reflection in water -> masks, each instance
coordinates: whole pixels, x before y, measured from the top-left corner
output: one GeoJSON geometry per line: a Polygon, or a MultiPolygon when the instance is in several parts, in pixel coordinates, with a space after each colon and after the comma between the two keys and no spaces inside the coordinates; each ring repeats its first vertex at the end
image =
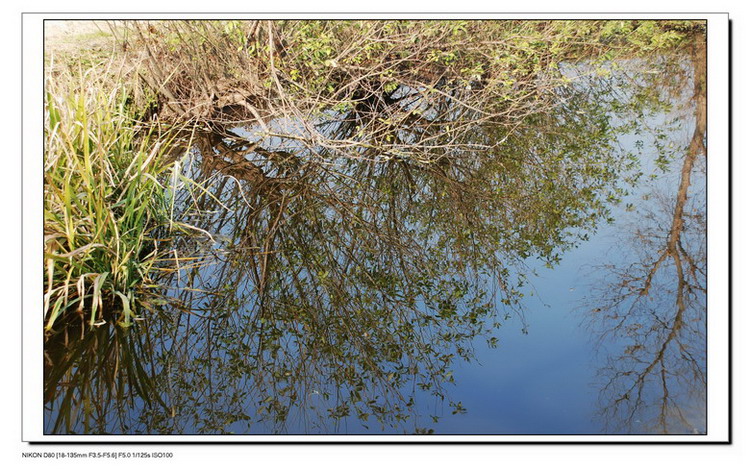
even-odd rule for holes
{"type": "Polygon", "coordinates": [[[156,369],[153,365],[154,351],[148,324],[130,329],[108,326],[96,328],[90,331],[67,329],[57,333],[47,339],[45,350],[44,383],[44,400],[54,417],[45,420],[45,431],[51,433],[126,433],[137,426],[132,420],[133,409],[153,408],[163,412],[167,409],[156,387],[156,369]]]}
{"type": "Polygon", "coordinates": [[[706,433],[706,241],[705,148],[706,122],[705,81],[706,77],[705,47],[698,47],[693,52],[693,95],[690,101],[696,127],[681,160],[674,163],[679,166],[675,194],[669,194],[657,189],[640,206],[636,220],[628,236],[624,262],[602,267],[609,282],[599,282],[599,297],[593,301],[592,322],[602,342],[623,344],[621,350],[611,353],[601,371],[601,412],[607,431],[635,433],[706,433]]]}
{"type": "MultiPolygon", "coordinates": [[[[211,133],[193,136],[188,153],[180,159],[171,184],[176,222],[171,233],[163,233],[175,250],[158,261],[163,273],[158,280],[170,300],[150,300],[148,319],[127,331],[106,326],[84,335],[65,330],[48,338],[45,377],[46,431],[54,433],[356,433],[363,430],[426,432],[437,416],[417,411],[419,399],[433,399],[459,413],[466,410],[447,393],[456,360],[472,360],[475,338],[484,336],[492,347],[499,340],[493,336],[504,316],[517,311],[526,283],[525,259],[537,258],[551,266],[559,261],[561,253],[587,237],[622,192],[617,183],[630,161],[614,145],[619,130],[611,125],[610,89],[593,81],[559,90],[559,105],[544,113],[528,114],[508,127],[460,104],[463,91],[448,86],[433,95],[402,85],[376,101],[363,99],[352,110],[330,112],[309,122],[282,118],[261,124],[265,137],[258,137],[258,127],[218,126],[211,133]],[[400,118],[378,123],[378,129],[363,140],[361,129],[371,124],[379,105],[400,118]],[[317,143],[306,130],[311,125],[330,140],[317,143]],[[472,131],[450,132],[451,126],[471,121],[472,131]],[[355,418],[363,427],[346,427],[355,418]]],[[[656,328],[637,342],[642,349],[659,340],[689,354],[681,340],[669,334],[700,328],[684,307],[679,324],[654,314],[656,328]]],[[[678,372],[663,353],[645,374],[678,372]]],[[[688,302],[695,283],[678,286],[678,304],[688,302]]],[[[664,255],[682,260],[679,242],[664,255]]],[[[645,291],[664,274],[647,276],[645,291]]],[[[627,355],[643,363],[640,348],[627,355]]],[[[701,272],[691,266],[684,265],[694,277],[701,272]]],[[[617,327],[634,327],[634,318],[617,327]]]]}

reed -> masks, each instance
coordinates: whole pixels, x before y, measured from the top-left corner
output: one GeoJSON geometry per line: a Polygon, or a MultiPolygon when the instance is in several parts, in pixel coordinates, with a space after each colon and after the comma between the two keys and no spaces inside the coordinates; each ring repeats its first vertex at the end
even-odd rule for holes
{"type": "Polygon", "coordinates": [[[168,224],[170,192],[161,181],[170,167],[165,154],[172,146],[175,133],[152,121],[147,125],[138,121],[130,104],[132,93],[126,81],[113,77],[110,71],[100,66],[57,68],[46,79],[44,206],[45,279],[44,308],[45,329],[49,330],[65,316],[77,312],[92,325],[109,316],[126,326],[136,317],[138,292],[152,286],[149,274],[158,255],[158,244],[155,234],[159,228],[168,224]]]}

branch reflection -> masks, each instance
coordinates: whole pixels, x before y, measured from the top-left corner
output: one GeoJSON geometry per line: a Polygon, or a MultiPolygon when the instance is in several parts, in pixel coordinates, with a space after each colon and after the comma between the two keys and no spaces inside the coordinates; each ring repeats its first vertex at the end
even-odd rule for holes
{"type": "MultiPolygon", "coordinates": [[[[374,102],[360,102],[353,110],[325,113],[308,122],[286,117],[255,125],[214,124],[210,132],[192,135],[169,184],[174,223],[157,236],[174,249],[157,261],[164,297],[145,298],[141,303],[152,310],[146,321],[127,332],[101,327],[94,336],[60,335],[47,339],[49,366],[45,375],[48,431],[55,433],[355,433],[361,431],[426,432],[442,412],[425,410],[425,399],[452,407],[454,413],[466,412],[461,403],[452,403],[448,390],[456,360],[471,360],[476,339],[484,336],[492,347],[504,316],[521,313],[520,304],[529,271],[524,262],[532,257],[554,266],[563,252],[585,239],[609,213],[608,205],[622,194],[619,178],[633,162],[614,143],[620,130],[611,123],[612,79],[599,78],[555,92],[556,106],[515,117],[512,122],[484,119],[481,112],[465,108],[461,88],[448,84],[426,97],[413,86],[399,86],[374,102]],[[359,132],[378,119],[378,131],[359,132]]],[[[669,257],[694,279],[678,286],[680,302],[687,304],[700,272],[693,257],[684,256],[679,238],[654,267],[656,273],[669,257]]],[[[686,305],[678,323],[659,317],[675,334],[665,344],[681,344],[689,309],[686,305]]],[[[647,371],[669,372],[665,353],[647,371]]]]}
{"type": "Polygon", "coordinates": [[[691,100],[695,129],[682,159],[676,162],[678,178],[675,192],[670,194],[657,190],[640,207],[625,248],[627,262],[602,266],[607,281],[600,282],[598,294],[592,302],[591,323],[602,344],[618,344],[622,347],[609,353],[606,365],[601,370],[601,412],[607,432],[648,433],[706,433],[706,427],[706,211],[705,178],[706,93],[705,44],[697,43],[692,53],[693,94],[691,100]]]}

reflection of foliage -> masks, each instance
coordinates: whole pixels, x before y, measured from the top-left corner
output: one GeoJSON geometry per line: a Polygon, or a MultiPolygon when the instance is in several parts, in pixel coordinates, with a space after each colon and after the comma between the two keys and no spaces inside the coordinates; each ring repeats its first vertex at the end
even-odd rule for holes
{"type": "MultiPolygon", "coordinates": [[[[187,210],[179,216],[212,234],[214,247],[207,251],[196,246],[195,268],[185,267],[164,282],[182,291],[180,298],[192,312],[212,319],[189,326],[200,330],[195,341],[172,352],[168,359],[175,370],[170,376],[196,377],[164,385],[180,415],[202,431],[226,431],[233,415],[255,428],[277,431],[340,431],[337,422],[350,417],[398,428],[406,419],[417,418],[415,400],[423,393],[445,398],[444,383],[453,381],[451,368],[455,359],[472,359],[472,340],[497,328],[496,305],[515,309],[525,284],[523,261],[533,255],[555,264],[560,254],[607,212],[602,198],[608,196],[618,172],[618,156],[610,146],[613,131],[604,119],[585,120],[553,114],[529,117],[505,146],[490,151],[461,152],[448,159],[425,164],[398,158],[333,159],[326,148],[296,148],[283,140],[252,142],[229,130],[224,139],[199,140],[202,157],[199,169],[189,158],[183,162],[194,171],[202,171],[211,195],[200,194],[196,204],[179,203],[187,210]],[[292,169],[281,166],[292,155],[298,162],[292,169]]],[[[478,146],[495,138],[492,127],[478,127],[472,140],[460,144],[478,146]]],[[[571,94],[572,112],[584,109],[604,113],[593,102],[571,94]]],[[[342,139],[349,128],[346,120],[326,124],[342,139]]],[[[174,342],[186,332],[169,325],[174,342]]],[[[467,411],[457,402],[454,413],[467,411]]],[[[181,242],[196,243],[194,236],[181,242]]]]}
{"type": "MultiPolygon", "coordinates": [[[[415,401],[421,393],[445,399],[444,383],[453,381],[451,368],[456,359],[471,360],[473,338],[490,334],[498,325],[497,306],[516,311],[525,283],[524,260],[534,255],[554,264],[562,251],[588,232],[606,212],[606,198],[611,196],[621,160],[610,144],[613,132],[595,101],[570,93],[572,106],[556,113],[527,117],[504,145],[489,150],[483,145],[497,138],[497,128],[478,126],[472,139],[461,145],[482,147],[482,151],[464,151],[423,163],[397,158],[335,159],[326,148],[299,148],[284,140],[251,142],[236,131],[196,139],[201,156],[183,158],[180,164],[196,185],[174,186],[176,219],[203,230],[204,235],[177,236],[172,242],[176,252],[195,252],[180,258],[165,257],[157,263],[166,273],[159,281],[183,302],[172,322],[153,321],[150,332],[160,345],[153,350],[158,388],[170,411],[142,407],[140,431],[172,432],[275,431],[341,431],[324,424],[354,418],[397,428],[410,418],[419,431],[415,401]],[[588,110],[591,120],[562,115],[588,110]]],[[[342,138],[350,129],[346,120],[325,124],[342,138]]],[[[453,413],[466,412],[458,402],[453,413]]]]}
{"type": "Polygon", "coordinates": [[[106,326],[87,332],[71,329],[56,333],[47,339],[44,372],[44,400],[48,410],[54,412],[56,418],[46,422],[45,432],[56,433],[90,433],[131,432],[131,425],[128,407],[133,406],[156,409],[160,412],[165,412],[165,405],[154,386],[156,370],[151,366],[150,360],[153,354],[149,326],[127,329],[106,326]]]}
{"type": "Polygon", "coordinates": [[[693,95],[691,101],[695,118],[695,130],[682,160],[676,194],[671,197],[656,197],[655,207],[641,208],[629,249],[640,257],[623,266],[605,265],[610,281],[600,283],[601,297],[596,302],[592,320],[602,339],[618,339],[624,341],[624,348],[619,355],[609,357],[608,364],[601,371],[605,384],[601,394],[604,404],[602,412],[609,429],[636,432],[680,433],[705,431],[705,408],[701,402],[705,400],[706,333],[706,240],[705,195],[695,191],[691,194],[691,179],[697,175],[699,157],[705,154],[705,46],[699,42],[693,51],[693,95]]]}

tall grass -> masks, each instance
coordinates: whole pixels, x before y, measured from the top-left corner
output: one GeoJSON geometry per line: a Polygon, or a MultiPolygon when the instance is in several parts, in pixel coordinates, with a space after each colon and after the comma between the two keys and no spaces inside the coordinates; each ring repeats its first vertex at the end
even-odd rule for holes
{"type": "Polygon", "coordinates": [[[156,229],[168,222],[169,194],[160,181],[164,172],[168,170],[165,153],[172,143],[170,134],[154,124],[147,126],[139,124],[129,106],[129,91],[125,82],[96,66],[85,69],[80,65],[77,70],[56,70],[46,81],[44,206],[45,258],[44,310],[46,329],[50,329],[65,316],[77,312],[93,325],[114,311],[117,322],[129,326],[136,315],[138,293],[150,285],[149,273],[157,256],[157,241],[153,236],[156,229]]]}

